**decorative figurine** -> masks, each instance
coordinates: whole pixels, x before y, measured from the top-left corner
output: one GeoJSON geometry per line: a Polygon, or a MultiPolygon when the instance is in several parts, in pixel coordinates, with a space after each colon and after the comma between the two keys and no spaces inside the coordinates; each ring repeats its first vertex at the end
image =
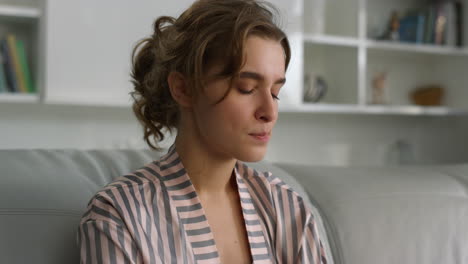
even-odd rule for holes
{"type": "Polygon", "coordinates": [[[325,95],[327,90],[327,85],[324,79],[323,78],[312,73],[310,73],[305,75],[304,86],[303,98],[304,102],[311,102],[315,103],[320,101],[325,95]]]}
{"type": "Polygon", "coordinates": [[[387,73],[385,72],[380,72],[373,78],[372,85],[372,99],[371,103],[374,104],[384,104],[386,103],[385,96],[385,84],[387,73]]]}
{"type": "Polygon", "coordinates": [[[397,41],[400,39],[399,34],[399,28],[400,26],[398,13],[395,10],[392,14],[390,21],[389,32],[388,40],[397,41]]]}

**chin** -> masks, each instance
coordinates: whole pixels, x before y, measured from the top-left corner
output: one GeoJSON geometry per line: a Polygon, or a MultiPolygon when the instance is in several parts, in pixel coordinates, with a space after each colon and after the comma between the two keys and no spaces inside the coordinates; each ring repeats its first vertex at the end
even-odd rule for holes
{"type": "Polygon", "coordinates": [[[241,155],[238,155],[237,159],[244,162],[257,162],[263,160],[264,157],[266,153],[266,147],[264,148],[255,148],[242,151],[239,154],[241,155]]]}

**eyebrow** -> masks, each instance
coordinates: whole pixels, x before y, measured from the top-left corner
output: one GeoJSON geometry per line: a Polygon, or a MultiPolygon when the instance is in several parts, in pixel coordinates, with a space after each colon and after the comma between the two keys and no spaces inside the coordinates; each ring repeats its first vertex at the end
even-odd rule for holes
{"type": "MultiPolygon", "coordinates": [[[[242,72],[239,74],[239,78],[246,78],[253,79],[259,81],[264,81],[265,79],[263,76],[255,72],[254,72],[244,71],[246,72],[242,72]]],[[[283,84],[286,82],[286,78],[281,78],[277,80],[276,79],[275,84],[283,84]]]]}

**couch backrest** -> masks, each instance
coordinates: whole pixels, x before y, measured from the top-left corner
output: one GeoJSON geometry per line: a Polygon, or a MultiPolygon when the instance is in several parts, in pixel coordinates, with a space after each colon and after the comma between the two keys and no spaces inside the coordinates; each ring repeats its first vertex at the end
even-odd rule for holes
{"type": "MultiPolygon", "coordinates": [[[[310,197],[330,263],[358,264],[391,263],[407,264],[418,263],[468,263],[468,165],[427,166],[382,168],[340,168],[285,164],[271,164],[262,162],[248,165],[263,171],[268,170],[281,178],[302,195],[306,200],[310,197]]],[[[134,170],[151,161],[159,158],[162,153],[145,150],[108,150],[90,151],[68,150],[0,150],[0,263],[34,263],[41,264],[78,263],[79,259],[75,236],[76,228],[90,198],[99,189],[114,178],[134,170]]]]}
{"type": "MultiPolygon", "coordinates": [[[[0,150],[0,166],[1,170],[0,183],[0,263],[19,264],[27,263],[46,264],[79,263],[79,253],[76,241],[76,231],[81,217],[90,198],[100,189],[114,178],[133,171],[151,161],[159,158],[164,153],[145,150],[96,150],[92,151],[74,150],[0,150]]],[[[301,185],[291,176],[282,170],[266,162],[248,164],[256,169],[272,171],[290,185],[308,201],[308,197],[301,185]]],[[[326,234],[322,234],[323,238],[326,244],[326,234]]],[[[325,230],[319,226],[321,234],[325,230]]],[[[316,215],[321,225],[320,216],[316,215]]]]}
{"type": "Polygon", "coordinates": [[[66,150],[0,150],[1,181],[0,186],[0,263],[35,263],[42,264],[79,263],[78,249],[75,240],[75,232],[88,201],[94,193],[112,179],[133,170],[158,157],[158,153],[147,151],[88,151],[66,150]]]}
{"type": "Polygon", "coordinates": [[[324,167],[284,164],[275,164],[295,177],[305,188],[313,202],[316,200],[322,215],[336,263],[355,264],[388,264],[392,263],[405,264],[423,263],[427,264],[455,264],[468,263],[468,164],[437,166],[417,166],[374,168],[352,168],[324,167]]]}

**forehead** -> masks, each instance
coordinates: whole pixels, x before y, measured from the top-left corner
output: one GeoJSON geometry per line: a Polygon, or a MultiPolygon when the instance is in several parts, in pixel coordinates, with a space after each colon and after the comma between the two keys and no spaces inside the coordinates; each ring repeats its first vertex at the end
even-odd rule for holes
{"type": "Polygon", "coordinates": [[[244,64],[241,71],[251,71],[256,72],[267,77],[277,78],[284,77],[285,71],[285,54],[282,46],[280,42],[275,40],[255,36],[251,36],[247,38],[244,48],[244,64]]]}
{"type": "MultiPolygon", "coordinates": [[[[284,78],[285,72],[286,56],[283,47],[279,41],[261,37],[253,35],[247,38],[244,44],[243,57],[243,63],[239,72],[240,73],[247,71],[256,73],[261,75],[263,80],[263,76],[280,79],[280,78],[284,78]]],[[[205,81],[209,82],[218,80],[220,73],[224,70],[226,66],[225,62],[219,60],[208,66],[205,76],[205,81]]],[[[226,75],[221,78],[228,78],[226,75]]]]}

